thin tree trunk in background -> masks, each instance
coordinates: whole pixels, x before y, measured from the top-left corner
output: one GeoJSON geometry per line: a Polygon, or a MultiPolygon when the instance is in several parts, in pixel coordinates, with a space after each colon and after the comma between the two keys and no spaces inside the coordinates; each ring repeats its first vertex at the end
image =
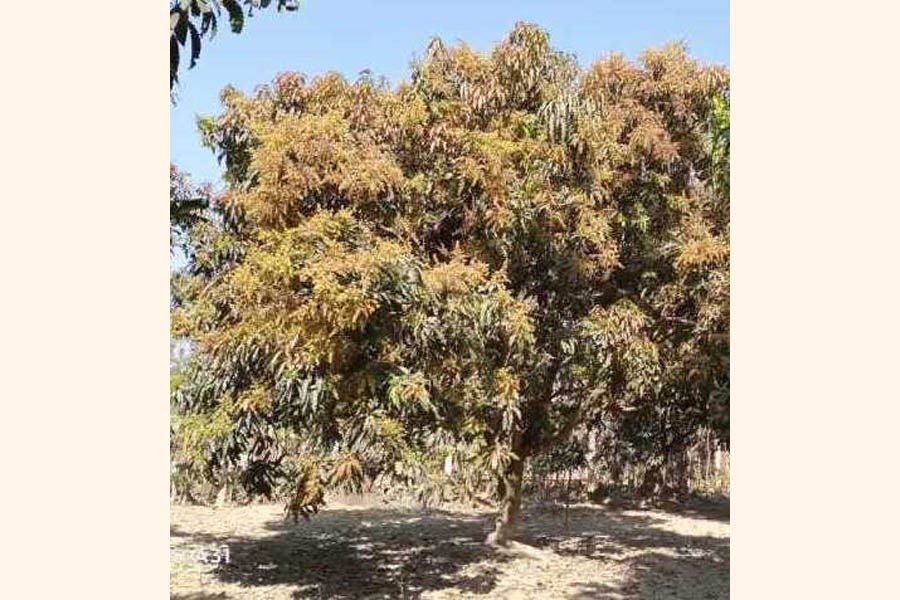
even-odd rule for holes
{"type": "Polygon", "coordinates": [[[613,488],[618,488],[622,482],[622,473],[623,469],[617,456],[614,455],[610,461],[610,482],[613,488]]]}
{"type": "Polygon", "coordinates": [[[231,496],[230,491],[230,486],[226,481],[222,486],[217,494],[215,502],[215,506],[223,506],[227,505],[230,501],[231,496]]]}
{"type": "Polygon", "coordinates": [[[687,449],[681,449],[676,454],[676,470],[677,472],[675,484],[676,493],[681,498],[687,497],[689,486],[690,458],[687,449]]]}
{"type": "Polygon", "coordinates": [[[500,504],[500,512],[495,523],[494,530],[487,536],[486,544],[504,546],[508,544],[513,533],[521,505],[522,480],[524,471],[525,457],[520,455],[512,460],[502,479],[503,489],[500,504]]]}
{"type": "Polygon", "coordinates": [[[564,530],[566,532],[568,532],[569,526],[569,516],[570,494],[570,489],[572,470],[568,468],[567,473],[567,479],[565,491],[565,507],[564,530]]]}

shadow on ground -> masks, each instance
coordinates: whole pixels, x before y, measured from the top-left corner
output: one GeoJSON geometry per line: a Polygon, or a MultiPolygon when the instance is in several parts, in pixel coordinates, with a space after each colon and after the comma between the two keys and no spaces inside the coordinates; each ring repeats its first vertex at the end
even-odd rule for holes
{"type": "Polygon", "coordinates": [[[385,509],[343,510],[324,511],[310,522],[273,521],[267,525],[275,534],[264,538],[218,540],[230,547],[230,564],[220,569],[217,575],[221,580],[247,586],[281,584],[297,585],[301,588],[294,597],[351,598],[382,597],[415,597],[427,590],[449,587],[477,593],[490,591],[495,581],[494,572],[468,578],[457,573],[469,563],[495,558],[491,550],[482,543],[487,527],[485,518],[440,512],[426,514],[385,509]]]}
{"type": "MultiPolygon", "coordinates": [[[[526,515],[520,527],[519,539],[527,544],[551,550],[562,556],[575,556],[590,559],[600,570],[606,565],[623,564],[628,566],[628,577],[616,585],[592,581],[578,585],[578,592],[566,596],[581,599],[595,598],[606,599],[636,598],[643,599],[683,599],[697,600],[727,598],[729,594],[730,538],[685,533],[670,529],[672,521],[662,517],[658,511],[628,511],[582,506],[570,510],[567,519],[564,512],[556,510],[552,521],[539,514],[526,515]]],[[[712,503],[707,505],[677,506],[672,513],[692,519],[728,523],[728,505],[712,503]]]]}
{"type": "MultiPolygon", "coordinates": [[[[201,532],[189,534],[175,526],[172,534],[195,543],[228,544],[231,560],[210,574],[217,582],[249,590],[266,586],[290,586],[292,598],[418,598],[425,592],[452,589],[462,594],[485,595],[495,590],[501,577],[515,577],[504,571],[510,561],[522,560],[511,553],[494,551],[482,543],[491,523],[491,515],[434,511],[424,512],[392,508],[326,509],[307,523],[267,519],[258,535],[221,537],[201,532]]],[[[565,574],[574,583],[564,595],[541,594],[541,575],[530,574],[538,583],[519,598],[623,598],[696,599],[728,597],[729,538],[675,532],[658,512],[621,511],[598,507],[580,506],[565,512],[532,509],[524,513],[517,540],[563,558],[570,557],[580,561],[565,574]],[[605,569],[628,573],[622,580],[605,584],[597,574],[605,569]]],[[[249,594],[202,593],[173,595],[177,600],[221,600],[251,596],[249,594]]],[[[525,560],[523,576],[530,568],[525,560]]]]}

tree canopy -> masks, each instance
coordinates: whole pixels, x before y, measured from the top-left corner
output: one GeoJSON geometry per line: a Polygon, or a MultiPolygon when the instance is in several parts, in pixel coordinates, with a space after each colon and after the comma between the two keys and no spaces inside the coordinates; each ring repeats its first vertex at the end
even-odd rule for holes
{"type": "Polygon", "coordinates": [[[176,449],[212,473],[232,468],[248,491],[283,497],[295,517],[317,509],[327,487],[381,480],[416,485],[423,497],[494,495],[501,511],[492,541],[505,543],[518,510],[525,461],[564,444],[573,434],[615,423],[619,434],[674,448],[702,425],[728,430],[729,205],[727,181],[727,69],[698,63],[680,43],[645,51],[637,63],[613,53],[582,69],[573,56],[554,50],[545,31],[521,22],[488,55],[434,39],[406,81],[393,88],[367,74],[352,83],[334,72],[311,79],[287,72],[249,96],[227,87],[222,93],[224,114],[201,122],[202,136],[224,163],[228,190],[213,200],[214,217],[192,228],[189,268],[173,277],[173,334],[192,339],[194,350],[173,396],[183,414],[176,449]],[[449,454],[457,467],[449,473],[441,467],[449,454]]]}

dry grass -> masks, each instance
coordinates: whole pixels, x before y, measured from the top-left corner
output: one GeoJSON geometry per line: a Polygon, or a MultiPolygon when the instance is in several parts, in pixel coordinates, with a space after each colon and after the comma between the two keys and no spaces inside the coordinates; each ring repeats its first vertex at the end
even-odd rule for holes
{"type": "Polygon", "coordinates": [[[217,508],[173,505],[171,512],[171,597],[182,600],[336,598],[469,598],[502,599],[586,598],[705,599],[728,598],[729,588],[729,527],[727,506],[699,511],[623,510],[585,505],[571,507],[567,526],[562,510],[525,510],[516,545],[507,550],[494,551],[482,544],[493,514],[481,511],[426,511],[397,506],[355,506],[334,503],[310,521],[294,524],[283,519],[280,506],[262,505],[217,508]],[[185,558],[184,548],[227,544],[230,563],[210,567],[185,558]]]}

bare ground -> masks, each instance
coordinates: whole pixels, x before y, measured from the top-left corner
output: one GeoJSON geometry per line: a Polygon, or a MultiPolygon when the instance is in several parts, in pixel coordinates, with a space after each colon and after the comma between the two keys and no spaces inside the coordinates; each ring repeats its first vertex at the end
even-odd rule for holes
{"type": "Polygon", "coordinates": [[[729,520],[727,503],[691,510],[627,510],[588,505],[570,507],[567,526],[563,509],[524,511],[516,544],[511,549],[493,550],[482,544],[494,515],[484,511],[417,510],[398,506],[359,506],[331,504],[308,522],[285,522],[279,505],[256,505],[233,507],[172,506],[170,527],[171,563],[171,598],[180,600],[429,598],[538,599],[721,599],[729,596],[729,520]],[[228,547],[228,562],[215,565],[199,563],[191,549],[228,547]]]}

